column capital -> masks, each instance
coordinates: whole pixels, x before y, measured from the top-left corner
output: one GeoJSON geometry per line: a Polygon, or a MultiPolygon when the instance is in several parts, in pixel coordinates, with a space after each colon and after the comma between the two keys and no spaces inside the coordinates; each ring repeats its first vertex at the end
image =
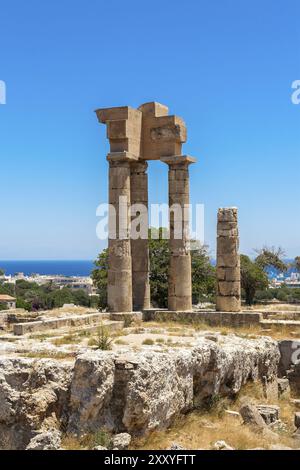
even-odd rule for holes
{"type": "Polygon", "coordinates": [[[107,161],[112,162],[128,163],[133,162],[138,162],[138,157],[133,154],[129,152],[123,151],[125,152],[112,152],[108,153],[107,157],[107,161]]]}
{"type": "Polygon", "coordinates": [[[172,156],[165,156],[160,158],[160,160],[164,163],[168,164],[170,166],[187,166],[191,164],[196,162],[196,159],[188,155],[176,155],[172,156]]]}
{"type": "Polygon", "coordinates": [[[146,172],[148,168],[148,164],[147,161],[143,160],[138,160],[136,161],[132,161],[131,168],[132,173],[144,173],[146,172]]]}

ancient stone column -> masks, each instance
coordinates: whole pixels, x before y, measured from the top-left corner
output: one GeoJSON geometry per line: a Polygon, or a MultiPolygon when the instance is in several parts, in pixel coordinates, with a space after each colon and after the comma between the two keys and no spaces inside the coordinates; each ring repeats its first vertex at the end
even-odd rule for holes
{"type": "Polygon", "coordinates": [[[108,266],[108,286],[107,290],[109,310],[113,312],[132,312],[132,266],[130,232],[131,214],[130,210],[131,202],[131,164],[139,160],[141,144],[141,130],[142,116],[141,112],[130,107],[101,108],[96,111],[99,122],[107,124],[107,136],[110,142],[110,152],[107,157],[109,164],[109,226],[108,247],[109,253],[108,266]]]}
{"type": "Polygon", "coordinates": [[[132,210],[134,210],[132,228],[131,246],[132,264],[132,277],[133,299],[133,310],[138,311],[150,308],[150,295],[149,272],[149,255],[148,232],[148,180],[147,169],[148,165],[146,161],[139,161],[131,164],[131,198],[132,210]],[[133,223],[136,219],[137,224],[133,223]]]}
{"type": "Polygon", "coordinates": [[[232,312],[239,312],[241,309],[241,294],[239,244],[238,225],[238,213],[237,208],[220,208],[218,212],[217,239],[217,296],[216,307],[217,311],[232,312]]]}
{"type": "Polygon", "coordinates": [[[132,265],[130,235],[130,177],[131,173],[130,164],[130,156],[126,152],[123,154],[118,154],[114,153],[108,154],[107,159],[109,162],[109,205],[114,208],[114,213],[110,213],[110,222],[108,244],[109,256],[108,285],[107,290],[109,310],[113,312],[128,312],[132,311],[132,265]]]}
{"type": "Polygon", "coordinates": [[[168,177],[169,181],[170,239],[169,243],[170,249],[169,281],[168,292],[168,309],[171,311],[187,311],[192,309],[191,261],[189,237],[189,173],[188,168],[190,164],[195,162],[196,160],[188,156],[181,156],[163,157],[160,159],[169,165],[169,170],[168,177]]]}

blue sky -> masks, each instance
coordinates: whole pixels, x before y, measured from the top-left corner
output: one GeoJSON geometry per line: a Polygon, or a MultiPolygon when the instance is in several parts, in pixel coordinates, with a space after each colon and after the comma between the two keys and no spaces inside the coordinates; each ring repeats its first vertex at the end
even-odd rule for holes
{"type": "MultiPolygon", "coordinates": [[[[96,237],[96,206],[107,199],[107,173],[105,127],[99,125],[93,112],[95,108],[125,105],[138,106],[142,103],[155,100],[168,105],[171,112],[184,118],[188,127],[188,141],[183,151],[197,158],[199,162],[191,167],[191,201],[205,204],[205,240],[214,251],[217,207],[233,205],[240,207],[241,252],[252,254],[254,248],[264,245],[281,245],[290,257],[300,254],[299,180],[300,168],[300,107],[291,103],[291,83],[300,77],[300,32],[299,23],[300,5],[298,0],[185,0],[154,0],[150,2],[111,0],[64,0],[60,1],[20,0],[0,0],[0,79],[7,83],[7,105],[0,105],[0,198],[1,210],[0,259],[92,259],[104,246],[96,237]]],[[[167,168],[156,161],[149,169],[150,202],[167,202],[167,168]]]]}

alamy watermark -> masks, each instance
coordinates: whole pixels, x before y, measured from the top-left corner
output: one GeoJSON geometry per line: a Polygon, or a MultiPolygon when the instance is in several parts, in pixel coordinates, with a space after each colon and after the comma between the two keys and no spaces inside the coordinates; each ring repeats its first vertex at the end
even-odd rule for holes
{"type": "Polygon", "coordinates": [[[0,80],[0,105],[5,105],[6,103],[6,83],[4,81],[0,80]]]}
{"type": "Polygon", "coordinates": [[[291,96],[291,100],[293,104],[298,105],[300,104],[300,80],[295,80],[292,84],[292,88],[294,91],[291,96]]]}
{"type": "Polygon", "coordinates": [[[139,203],[130,205],[126,196],[120,196],[116,204],[111,204],[103,203],[98,206],[96,214],[100,219],[97,225],[96,232],[98,239],[102,240],[113,239],[148,239],[149,235],[148,226],[152,229],[150,235],[152,239],[159,238],[169,239],[172,235],[173,240],[197,240],[198,243],[204,244],[204,204],[186,204],[182,205],[174,203],[171,207],[167,204],[151,204],[149,209],[147,205],[139,203]],[[157,231],[158,227],[169,227],[170,226],[172,230],[157,231]]]}

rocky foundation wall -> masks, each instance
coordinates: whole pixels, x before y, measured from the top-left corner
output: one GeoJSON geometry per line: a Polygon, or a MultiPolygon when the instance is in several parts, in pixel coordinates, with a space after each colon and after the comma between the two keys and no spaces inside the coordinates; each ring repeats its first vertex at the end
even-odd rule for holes
{"type": "Polygon", "coordinates": [[[276,342],[268,338],[248,340],[231,335],[225,337],[221,335],[211,334],[199,339],[197,345],[192,348],[173,349],[168,352],[144,351],[135,353],[117,354],[113,352],[87,352],[77,358],[74,364],[69,362],[44,359],[5,358],[0,359],[0,444],[3,449],[23,449],[38,432],[50,430],[54,428],[78,434],[95,431],[103,426],[116,432],[127,431],[134,435],[143,434],[155,429],[165,428],[181,413],[191,410],[206,398],[217,395],[234,395],[240,390],[241,386],[249,380],[260,380],[267,384],[273,384],[276,380],[279,357],[279,350],[276,342]]]}

